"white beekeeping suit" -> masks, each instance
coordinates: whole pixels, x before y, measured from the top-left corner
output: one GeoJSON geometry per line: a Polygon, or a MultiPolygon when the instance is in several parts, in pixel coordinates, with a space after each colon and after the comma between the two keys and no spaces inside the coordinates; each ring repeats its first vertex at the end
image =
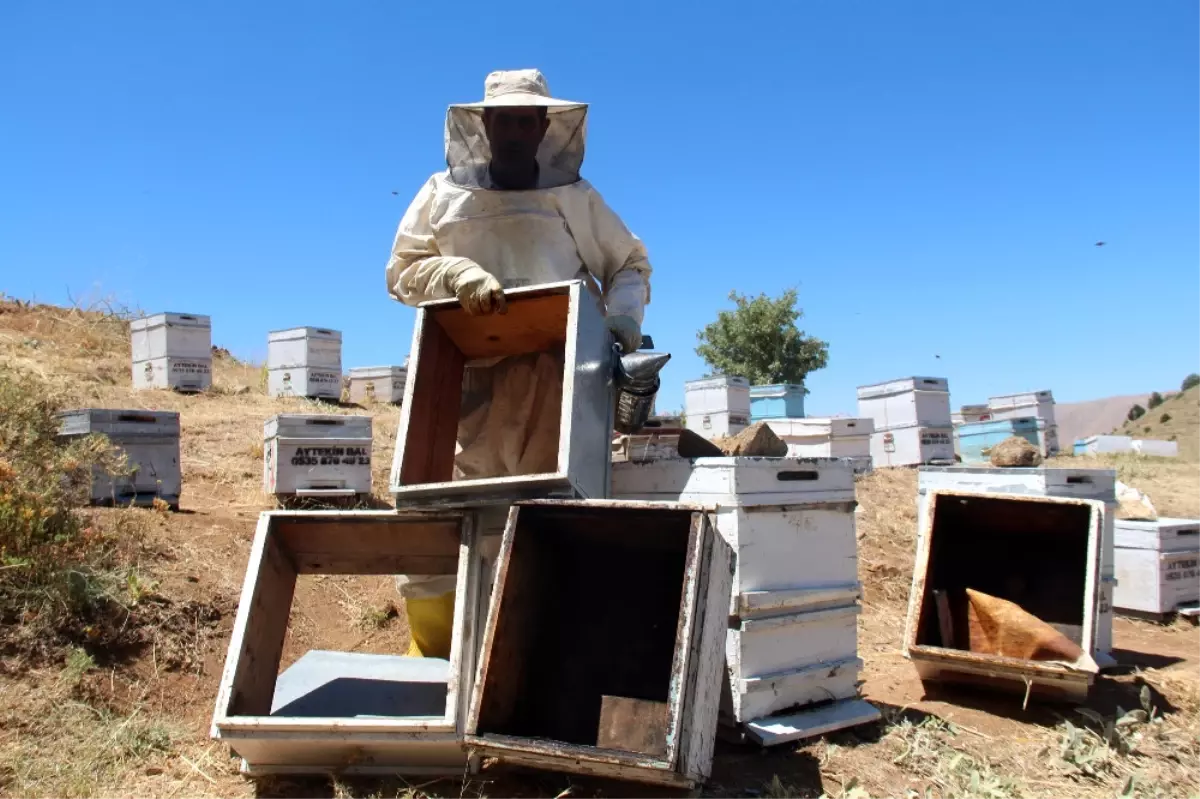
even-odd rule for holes
{"type": "MultiPolygon", "coordinates": [[[[644,306],[649,302],[650,267],[644,246],[579,173],[585,150],[587,104],[551,98],[544,76],[535,69],[491,73],[486,79],[484,101],[450,106],[445,129],[447,169],[429,178],[400,221],[387,269],[388,293],[407,305],[457,296],[470,313],[503,311],[500,289],[582,278],[602,302],[610,328],[627,352],[638,347],[644,306]],[[502,153],[494,154],[486,116],[534,108],[541,114],[544,133],[537,145],[534,185],[515,190],[504,186],[498,168],[502,153]]],[[[557,419],[558,413],[546,413],[561,403],[561,356],[543,353],[468,364],[455,467],[455,479],[537,473],[555,469],[559,429],[538,424],[541,419],[557,419]]],[[[406,597],[440,594],[453,590],[453,577],[410,579],[402,590],[406,597]]]]}

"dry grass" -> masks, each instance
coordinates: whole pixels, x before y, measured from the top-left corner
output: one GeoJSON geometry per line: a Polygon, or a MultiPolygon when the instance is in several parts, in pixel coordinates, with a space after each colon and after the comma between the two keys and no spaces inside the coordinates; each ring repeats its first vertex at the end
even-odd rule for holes
{"type": "Polygon", "coordinates": [[[1148,408],[1144,416],[1136,420],[1125,421],[1115,433],[1134,437],[1177,441],[1181,459],[1195,463],[1200,459],[1200,385],[1167,397],[1162,404],[1154,408],[1148,408]]]}
{"type": "MultiPolygon", "coordinates": [[[[0,794],[27,796],[558,796],[659,794],[643,786],[489,767],[475,780],[278,779],[253,783],[241,777],[226,745],[208,740],[208,726],[255,521],[272,503],[262,492],[262,425],[279,412],[363,413],[373,417],[375,493],[384,497],[399,412],[394,406],[348,407],[266,397],[260,366],[216,355],[213,391],[197,396],[130,390],[128,325],[122,309],[74,310],[27,306],[0,299],[0,369],[18,365],[34,371],[80,406],[176,410],[182,420],[183,513],[121,509],[88,511],[95,524],[137,537],[136,582],[126,587],[146,616],[136,646],[116,657],[83,645],[61,651],[58,662],[22,671],[0,660],[0,794]]],[[[720,746],[706,794],[732,796],[1109,796],[1200,795],[1200,680],[1196,668],[1199,637],[1195,628],[1118,622],[1117,643],[1142,660],[1138,673],[1100,680],[1087,716],[1065,707],[1037,707],[926,697],[900,650],[915,544],[916,472],[880,470],[858,481],[860,565],[865,594],[860,629],[866,695],[884,712],[884,724],[764,752],[720,746]],[[1153,712],[1116,725],[1123,711],[1140,711],[1140,684],[1150,684],[1153,712]]],[[[301,582],[284,655],[291,660],[315,644],[359,651],[401,651],[409,637],[389,579],[335,577],[301,582]]],[[[1133,458],[1065,459],[1050,464],[1117,468],[1123,480],[1147,492],[1163,513],[1200,516],[1200,481],[1195,464],[1133,458]]]]}

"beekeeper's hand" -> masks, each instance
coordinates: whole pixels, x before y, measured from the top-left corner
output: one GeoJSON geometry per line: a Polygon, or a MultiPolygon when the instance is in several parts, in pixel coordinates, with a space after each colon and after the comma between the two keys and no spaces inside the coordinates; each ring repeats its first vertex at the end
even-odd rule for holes
{"type": "Polygon", "coordinates": [[[613,333],[623,352],[627,354],[635,351],[641,346],[642,338],[640,325],[633,317],[625,315],[615,315],[607,318],[607,328],[613,333]]]}
{"type": "Polygon", "coordinates": [[[453,291],[463,308],[471,315],[483,315],[495,313],[506,314],[507,308],[502,286],[498,280],[476,263],[463,258],[463,263],[456,264],[447,280],[448,287],[453,291]]]}

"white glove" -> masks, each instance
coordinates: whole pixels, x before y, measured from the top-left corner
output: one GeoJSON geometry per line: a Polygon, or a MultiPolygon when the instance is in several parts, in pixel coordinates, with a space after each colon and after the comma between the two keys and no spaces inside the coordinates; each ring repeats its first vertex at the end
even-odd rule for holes
{"type": "Polygon", "coordinates": [[[456,265],[446,279],[447,287],[453,291],[463,308],[471,315],[483,315],[495,313],[506,314],[507,306],[502,286],[497,279],[474,262],[464,259],[463,263],[456,265]]]}
{"type": "Polygon", "coordinates": [[[635,352],[641,345],[642,337],[640,325],[633,317],[625,315],[608,316],[606,321],[607,327],[614,335],[624,354],[635,352]]]}

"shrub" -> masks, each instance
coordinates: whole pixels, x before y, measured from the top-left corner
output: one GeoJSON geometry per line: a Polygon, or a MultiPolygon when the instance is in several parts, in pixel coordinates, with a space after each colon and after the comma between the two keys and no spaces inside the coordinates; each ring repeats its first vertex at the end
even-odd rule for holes
{"type": "Polygon", "coordinates": [[[118,475],[127,471],[122,457],[103,436],[93,436],[63,444],[56,441],[61,400],[39,378],[10,369],[0,370],[0,625],[36,623],[37,630],[84,622],[103,611],[109,597],[123,585],[126,575],[118,570],[120,543],[117,536],[100,531],[80,509],[89,497],[93,468],[118,475]]]}
{"type": "Polygon", "coordinates": [[[1200,374],[1192,373],[1187,376],[1182,382],[1181,387],[1181,391],[1185,391],[1200,384],[1200,374]]]}
{"type": "Polygon", "coordinates": [[[1163,403],[1164,399],[1159,392],[1154,392],[1149,398],[1147,403],[1149,410],[1157,407],[1163,403]]]}
{"type": "Polygon", "coordinates": [[[1128,421],[1134,421],[1145,415],[1146,409],[1138,404],[1134,404],[1128,412],[1127,417],[1128,421]]]}
{"type": "Polygon", "coordinates": [[[1165,423],[1169,422],[1172,418],[1169,413],[1163,413],[1160,418],[1160,423],[1165,423]]]}

